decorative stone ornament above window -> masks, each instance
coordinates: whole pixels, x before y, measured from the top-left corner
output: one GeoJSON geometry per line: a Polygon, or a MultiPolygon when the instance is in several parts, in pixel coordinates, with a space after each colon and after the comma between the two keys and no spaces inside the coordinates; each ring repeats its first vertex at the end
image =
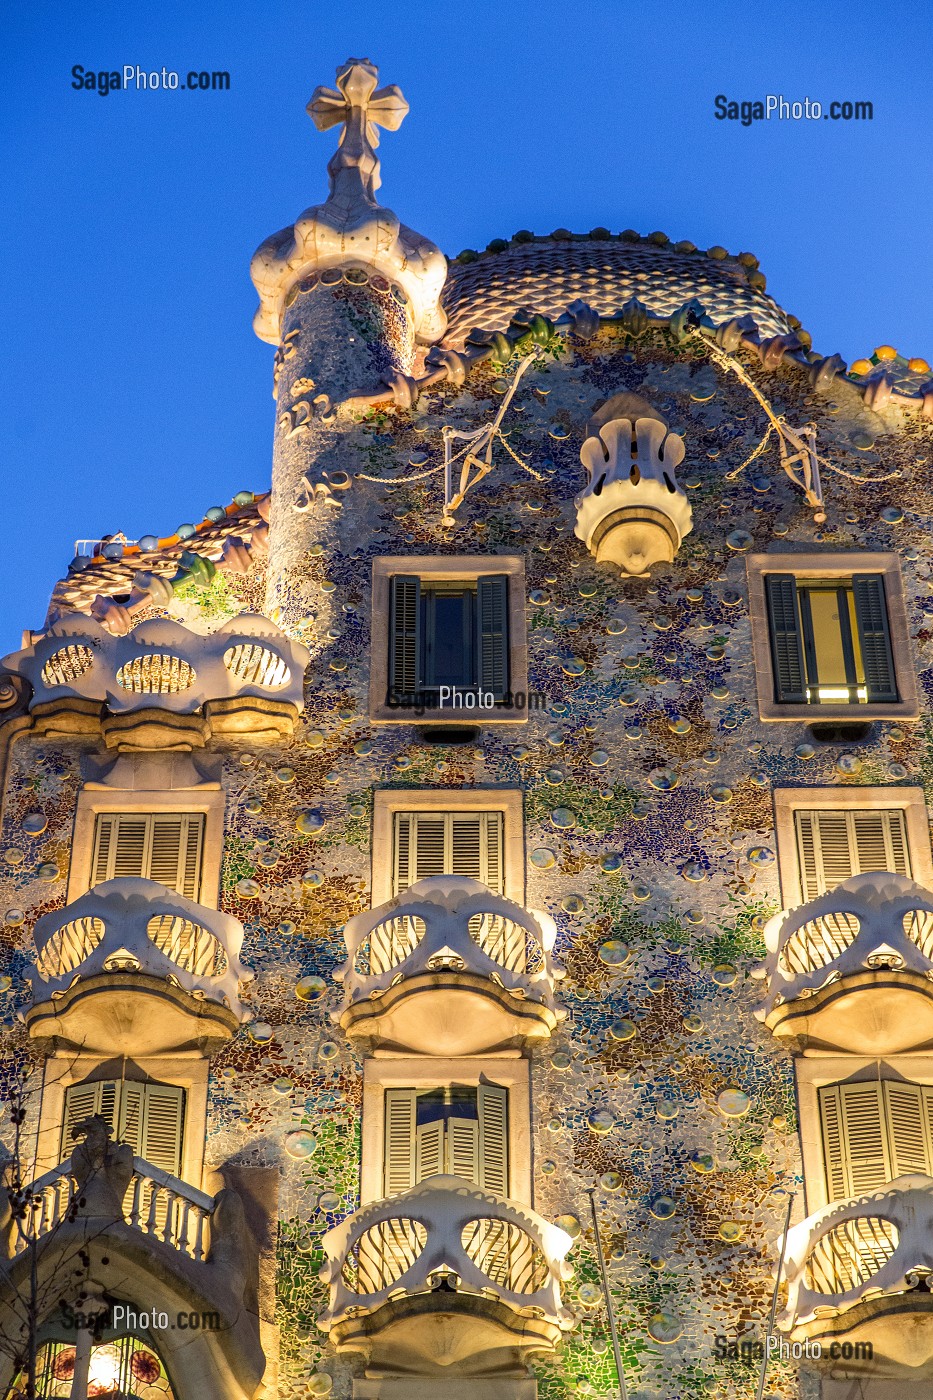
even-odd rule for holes
{"type": "Polygon", "coordinates": [[[253,741],[290,736],[303,703],[303,678],[310,654],[260,614],[242,614],[208,636],[200,635],[167,618],[145,620],[124,636],[115,637],[87,615],[73,613],[56,621],[43,636],[3,661],[10,670],[25,677],[34,688],[30,710],[48,733],[93,732],[101,722],[101,705],[107,706],[102,725],[108,747],[162,749],[201,747],[213,734],[234,733],[246,735],[253,741]]]}
{"type": "Polygon", "coordinates": [[[576,498],[577,522],[574,531],[598,562],[614,566],[621,575],[645,577],[655,565],[671,562],[692,526],[692,509],[674,473],[684,456],[684,444],[651,409],[652,416],[618,417],[602,422],[595,433],[587,437],[579,455],[589,474],[588,484],[576,498]]]}

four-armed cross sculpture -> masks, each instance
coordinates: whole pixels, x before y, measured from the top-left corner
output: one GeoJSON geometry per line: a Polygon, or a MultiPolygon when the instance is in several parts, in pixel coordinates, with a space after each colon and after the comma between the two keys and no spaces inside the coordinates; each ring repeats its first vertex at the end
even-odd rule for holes
{"type": "Polygon", "coordinates": [[[374,149],[379,145],[379,126],[393,131],[398,129],[409,108],[399,88],[393,85],[376,90],[378,70],[369,59],[349,59],[337,73],[337,91],[321,86],[315,89],[306,110],[322,132],[338,124],[344,127],[337,150],[328,165],[332,196],[362,194],[369,203],[375,204],[375,192],[380,186],[380,163],[374,149]]]}

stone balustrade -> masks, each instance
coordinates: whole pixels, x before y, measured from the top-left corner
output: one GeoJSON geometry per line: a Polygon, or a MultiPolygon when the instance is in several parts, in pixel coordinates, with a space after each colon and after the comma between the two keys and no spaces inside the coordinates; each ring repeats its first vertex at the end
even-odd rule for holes
{"type": "MultiPolygon", "coordinates": [[[[132,1177],[123,1202],[123,1221],[142,1234],[152,1237],[196,1262],[206,1259],[209,1246],[209,1222],[215,1206],[215,1199],[139,1157],[132,1157],[132,1177]]],[[[69,1159],[26,1187],[24,1193],[25,1214],[15,1223],[8,1247],[8,1257],[14,1257],[27,1249],[29,1239],[41,1240],[68,1220],[80,1218],[81,1188],[69,1159]]]]}

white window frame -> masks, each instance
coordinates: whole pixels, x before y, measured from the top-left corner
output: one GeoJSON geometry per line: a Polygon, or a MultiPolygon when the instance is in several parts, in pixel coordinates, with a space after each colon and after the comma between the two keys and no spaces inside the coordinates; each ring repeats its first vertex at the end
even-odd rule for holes
{"type": "Polygon", "coordinates": [[[373,562],[369,704],[370,721],[374,724],[416,724],[420,726],[440,725],[450,727],[524,724],[528,720],[527,670],[526,588],[524,558],[515,555],[391,556],[376,557],[373,562]],[[475,581],[479,575],[500,574],[508,577],[508,624],[509,688],[513,695],[519,691],[526,696],[524,708],[509,710],[498,708],[462,708],[426,709],[422,715],[416,715],[413,709],[391,708],[387,703],[389,674],[391,577],[399,575],[413,575],[425,582],[475,581]]]}
{"type": "Polygon", "coordinates": [[[892,552],[835,552],[775,553],[747,555],[750,621],[760,720],[765,721],[803,720],[810,724],[845,722],[855,724],[880,719],[917,720],[920,712],[908,617],[906,609],[900,557],[892,552]],[[899,701],[870,704],[807,704],[783,703],[776,701],[769,618],[766,597],[765,574],[787,573],[799,578],[840,579],[863,573],[881,574],[884,579],[889,630],[899,701]]]}
{"type": "Polygon", "coordinates": [[[809,1215],[828,1204],[828,1196],[818,1089],[850,1080],[855,1076],[866,1079],[900,1078],[912,1084],[933,1086],[933,1057],[926,1055],[888,1056],[881,1060],[851,1055],[841,1056],[799,1056],[794,1060],[800,1123],[800,1135],[804,1172],[805,1213],[809,1215]]]}
{"type": "Polygon", "coordinates": [[[508,1151],[509,1197],[532,1206],[530,1062],[516,1054],[478,1058],[390,1057],[370,1057],[365,1060],[363,1070],[361,1205],[384,1199],[385,1094],[387,1089],[430,1089],[479,1084],[481,1076],[508,1091],[508,1151]]]}
{"type": "Polygon", "coordinates": [[[507,898],[523,906],[525,899],[525,854],[522,791],[514,789],[407,789],[378,789],[374,794],[371,886],[373,907],[378,907],[392,897],[394,852],[394,817],[398,811],[499,811],[503,817],[504,891],[507,898]]]}
{"type": "Polygon", "coordinates": [[[933,853],[931,847],[929,820],[924,790],[917,787],[839,785],[840,786],[775,788],[773,792],[776,842],[779,865],[782,901],[785,908],[794,908],[807,900],[800,873],[794,813],[800,810],[851,810],[892,809],[903,811],[913,881],[929,889],[933,889],[933,853]]]}

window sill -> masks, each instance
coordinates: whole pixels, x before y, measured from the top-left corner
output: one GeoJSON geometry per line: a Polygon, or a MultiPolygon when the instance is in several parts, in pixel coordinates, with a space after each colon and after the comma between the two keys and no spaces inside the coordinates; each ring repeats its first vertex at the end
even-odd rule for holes
{"type": "Polygon", "coordinates": [[[807,724],[838,723],[865,724],[878,720],[917,721],[920,716],[919,705],[915,702],[903,701],[894,703],[854,705],[843,704],[811,705],[783,704],[759,700],[759,719],[764,722],[778,722],[801,721],[807,724]]]}
{"type": "Polygon", "coordinates": [[[528,719],[528,711],[508,710],[503,707],[481,708],[449,708],[428,710],[418,713],[413,709],[371,705],[369,713],[370,722],[374,725],[415,725],[419,727],[437,727],[452,728],[463,726],[480,729],[493,726],[526,724],[528,719]]]}

